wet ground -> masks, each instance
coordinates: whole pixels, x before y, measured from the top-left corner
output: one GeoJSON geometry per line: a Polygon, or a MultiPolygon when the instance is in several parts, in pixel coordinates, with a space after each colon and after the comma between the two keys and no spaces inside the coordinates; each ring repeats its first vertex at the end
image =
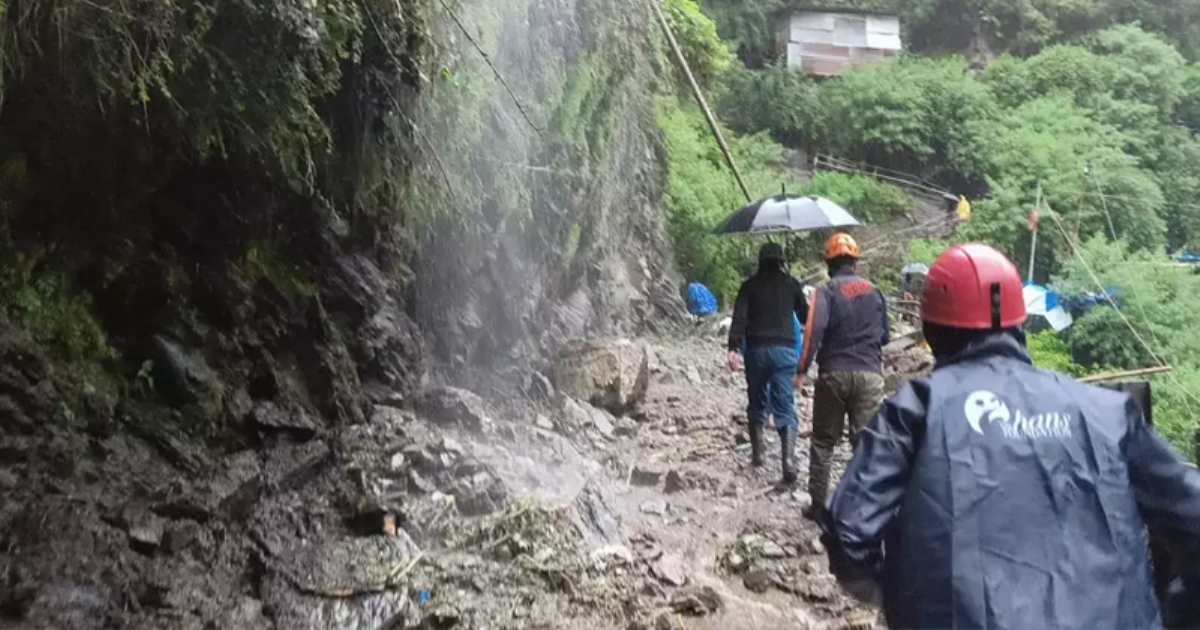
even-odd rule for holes
{"type": "MultiPolygon", "coordinates": [[[[550,409],[531,413],[528,442],[499,429],[500,440],[486,441],[464,436],[474,457],[495,463],[488,468],[500,477],[516,505],[552,506],[519,535],[543,539],[496,554],[496,540],[511,536],[486,523],[512,519],[513,508],[481,518],[483,545],[456,547],[476,559],[467,568],[432,565],[414,572],[416,583],[430,584],[431,600],[413,612],[442,604],[462,627],[595,628],[676,628],[723,630],[859,627],[876,616],[845,598],[830,575],[815,525],[800,515],[811,499],[800,489],[782,489],[778,435],[768,430],[766,466],[751,469],[745,427],[744,376],[727,371],[721,336],[714,332],[692,332],[651,340],[651,381],[646,400],[634,417],[587,420],[598,411],[588,407],[579,421],[572,412],[550,409]],[[470,588],[453,590],[453,597],[437,597],[444,584],[460,582],[467,571],[475,572],[470,588]]],[[[801,427],[796,453],[802,488],[808,461],[809,397],[799,396],[801,427]]],[[[459,522],[434,537],[453,539],[459,522]]],[[[848,457],[848,448],[842,445],[839,464],[848,457]]]]}
{"type": "MultiPolygon", "coordinates": [[[[225,454],[200,452],[181,440],[153,444],[121,432],[93,442],[75,471],[0,476],[0,628],[106,629],[111,628],[380,630],[419,629],[737,630],[862,628],[875,615],[854,606],[830,577],[815,526],[800,515],[809,498],[799,490],[780,490],[779,438],[768,430],[766,467],[750,469],[745,427],[743,375],[728,372],[719,331],[690,329],[650,340],[649,383],[644,403],[622,417],[542,389],[540,395],[489,402],[462,390],[434,388],[408,400],[385,401],[374,407],[367,422],[320,433],[275,428],[258,447],[225,454]]],[[[803,483],[808,461],[809,398],[800,396],[801,431],[796,456],[803,483]]],[[[48,442],[22,438],[34,461],[47,461],[48,442]]]]}

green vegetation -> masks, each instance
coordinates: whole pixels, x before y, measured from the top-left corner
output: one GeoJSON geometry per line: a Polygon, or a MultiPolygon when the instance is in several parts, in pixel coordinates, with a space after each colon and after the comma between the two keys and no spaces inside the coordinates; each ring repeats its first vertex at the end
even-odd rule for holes
{"type": "MultiPolygon", "coordinates": [[[[1092,307],[1064,333],[1040,332],[1028,338],[1037,364],[1073,374],[1144,367],[1158,361],[1129,330],[1130,322],[1155,353],[1177,369],[1155,380],[1155,419],[1163,433],[1190,455],[1191,435],[1200,425],[1200,333],[1194,313],[1200,309],[1200,275],[1170,264],[1169,252],[1200,249],[1200,138],[1200,42],[1200,0],[1171,3],[1098,3],[1055,0],[1012,2],[925,0],[903,3],[858,1],[811,3],[815,7],[894,11],[901,16],[908,55],[817,83],[777,64],[775,20],[789,3],[703,0],[702,5],[738,58],[723,75],[705,79],[719,117],[730,126],[733,146],[780,144],[780,152],[798,148],[912,173],[971,198],[973,217],[959,228],[953,242],[983,241],[1005,250],[1024,271],[1031,255],[1027,216],[1041,201],[1040,230],[1034,277],[1068,294],[1097,290],[1097,283],[1120,290],[1122,308],[1092,307]]],[[[659,116],[670,148],[668,206],[677,243],[686,237],[702,244],[680,248],[681,265],[689,276],[713,283],[726,296],[750,248],[696,237],[741,202],[697,116],[659,116]],[[691,120],[690,147],[680,150],[678,121],[691,120]]],[[[793,189],[834,197],[876,224],[904,208],[903,194],[871,181],[821,174],[813,182],[793,189]]],[[[784,179],[777,160],[742,160],[748,180],[765,182],[756,195],[775,192],[763,179],[784,179]]],[[[929,263],[950,243],[918,239],[909,243],[908,260],[929,263]]]]}

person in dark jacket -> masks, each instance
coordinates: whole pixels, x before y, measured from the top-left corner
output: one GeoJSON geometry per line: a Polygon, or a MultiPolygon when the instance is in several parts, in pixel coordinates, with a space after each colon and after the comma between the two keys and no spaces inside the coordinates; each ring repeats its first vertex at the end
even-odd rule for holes
{"type": "Polygon", "coordinates": [[[866,601],[880,599],[891,630],[937,628],[1128,630],[1162,627],[1147,556],[1146,525],[1163,526],[1190,537],[1200,534],[1200,474],[1151,431],[1130,395],[1082,384],[1066,376],[1033,367],[1019,326],[1027,319],[1019,273],[1011,262],[996,250],[981,244],[949,248],[930,269],[920,309],[925,333],[937,361],[932,376],[904,384],[859,436],[859,445],[820,522],[833,573],[850,593],[866,601]]]}
{"type": "Polygon", "coordinates": [[[804,377],[815,358],[821,372],[815,385],[812,418],[813,431],[811,445],[808,490],[815,506],[823,505],[827,496],[833,453],[847,428],[852,445],[856,443],[858,433],[876,413],[883,399],[885,383],[882,371],[882,348],[890,341],[886,301],[881,291],[873,284],[857,275],[857,264],[860,254],[858,244],[848,234],[835,234],[826,242],[825,255],[831,280],[815,292],[809,314],[796,382],[797,389],[802,386],[804,377]]]}
{"type": "Polygon", "coordinates": [[[737,297],[728,339],[729,363],[731,370],[741,370],[743,362],[740,353],[745,343],[745,367],[748,389],[748,403],[747,414],[752,451],[752,466],[763,466],[763,430],[768,413],[773,415],[781,440],[781,458],[784,484],[795,484],[796,473],[793,459],[797,429],[793,384],[797,363],[795,322],[806,319],[808,310],[801,284],[785,271],[782,246],[769,242],[760,249],[758,271],[742,284],[737,297]]]}

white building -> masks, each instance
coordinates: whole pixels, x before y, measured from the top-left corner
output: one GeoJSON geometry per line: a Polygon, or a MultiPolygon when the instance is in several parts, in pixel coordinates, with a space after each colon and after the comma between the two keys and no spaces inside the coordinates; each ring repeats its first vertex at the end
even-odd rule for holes
{"type": "Polygon", "coordinates": [[[786,66],[800,68],[809,76],[818,77],[840,76],[850,66],[869,63],[897,55],[902,48],[900,36],[900,22],[897,16],[842,11],[836,12],[799,9],[783,14],[779,24],[779,45],[786,53],[786,66]]]}

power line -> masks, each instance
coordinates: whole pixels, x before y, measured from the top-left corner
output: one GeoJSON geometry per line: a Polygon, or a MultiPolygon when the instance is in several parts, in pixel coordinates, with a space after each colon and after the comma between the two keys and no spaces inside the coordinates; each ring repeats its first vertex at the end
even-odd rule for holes
{"type": "MultiPolygon", "coordinates": [[[[1118,238],[1107,204],[1101,184],[1099,176],[1097,175],[1094,180],[1095,185],[1100,197],[1101,202],[1107,222],[1111,236],[1114,241],[1119,239],[1118,238]]],[[[1085,177],[1087,176],[1085,172],[1085,177]]]]}
{"type": "MultiPolygon", "coordinates": [[[[1051,208],[1049,215],[1062,234],[1080,262],[1099,290],[1101,294],[1130,330],[1134,337],[1160,366],[1169,367],[1163,357],[1157,353],[1138,331],[1136,327],[1120,309],[1078,247],[1055,212],[1051,208]]],[[[1172,372],[1165,372],[1167,378],[1188,398],[1200,404],[1200,400],[1186,388],[1172,372]]],[[[1191,406],[1185,399],[1184,403],[1188,408],[1189,413],[1191,413],[1191,406]]]]}

